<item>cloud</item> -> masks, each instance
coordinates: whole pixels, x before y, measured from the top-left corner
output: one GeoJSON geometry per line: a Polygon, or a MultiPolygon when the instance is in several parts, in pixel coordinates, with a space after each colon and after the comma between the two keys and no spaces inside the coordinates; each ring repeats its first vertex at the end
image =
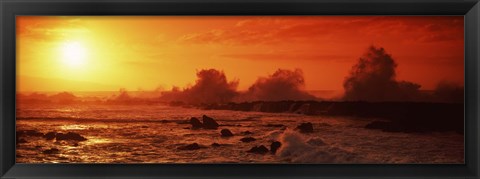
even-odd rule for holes
{"type": "Polygon", "coordinates": [[[333,55],[335,54],[330,55],[326,54],[324,55],[305,53],[293,53],[295,52],[285,53],[276,52],[274,53],[259,53],[237,54],[223,54],[219,56],[224,57],[236,59],[244,59],[257,61],[282,60],[300,60],[298,59],[305,60],[314,60],[331,61],[344,62],[349,61],[348,58],[350,56],[344,55],[333,55]]]}
{"type": "Polygon", "coordinates": [[[453,16],[451,17],[410,17],[388,16],[370,16],[368,17],[304,17],[300,18],[288,17],[280,17],[260,18],[250,19],[239,21],[233,26],[214,29],[207,31],[188,34],[180,38],[182,42],[199,44],[212,43],[236,45],[269,44],[307,42],[315,42],[319,40],[357,40],[361,42],[364,36],[382,36],[382,38],[397,38],[401,37],[403,41],[425,43],[463,40],[463,24],[462,17],[453,16]]]}
{"type": "Polygon", "coordinates": [[[26,16],[17,17],[17,35],[25,38],[37,40],[61,40],[73,35],[84,34],[89,32],[89,30],[81,25],[82,21],[74,17],[54,17],[46,16],[48,17],[26,16]]]}
{"type": "Polygon", "coordinates": [[[229,29],[221,30],[216,29],[205,32],[189,34],[182,36],[180,39],[181,42],[202,44],[207,43],[236,44],[256,44],[260,43],[267,42],[272,32],[261,31],[247,30],[229,29]]]}

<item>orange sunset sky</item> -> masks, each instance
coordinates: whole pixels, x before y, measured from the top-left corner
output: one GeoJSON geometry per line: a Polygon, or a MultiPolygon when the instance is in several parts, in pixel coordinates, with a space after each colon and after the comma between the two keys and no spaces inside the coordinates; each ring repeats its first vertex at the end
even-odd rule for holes
{"type": "Polygon", "coordinates": [[[197,70],[212,68],[223,70],[229,80],[239,79],[239,90],[246,90],[258,77],[271,75],[279,68],[292,70],[298,68],[303,70],[307,90],[343,90],[343,83],[351,68],[370,45],[384,48],[397,62],[397,79],[414,82],[421,85],[423,90],[433,89],[439,81],[449,81],[463,85],[464,45],[464,25],[463,16],[154,16],[150,17],[142,16],[71,16],[67,17],[29,16],[17,16],[17,91],[115,91],[122,87],[128,90],[152,90],[159,87],[168,91],[172,86],[184,87],[195,83],[197,70]]]}

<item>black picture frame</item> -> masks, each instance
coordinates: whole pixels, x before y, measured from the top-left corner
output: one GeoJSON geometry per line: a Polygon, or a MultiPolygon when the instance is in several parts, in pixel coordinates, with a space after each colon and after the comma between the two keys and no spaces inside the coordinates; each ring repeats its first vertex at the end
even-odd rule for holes
{"type": "Polygon", "coordinates": [[[0,67],[1,71],[0,90],[0,178],[167,178],[305,178],[350,178],[354,177],[375,178],[479,178],[480,147],[479,104],[480,98],[479,91],[480,11],[480,5],[479,0],[292,0],[109,0],[0,0],[1,25],[0,30],[1,53],[0,67]],[[16,84],[15,39],[15,18],[19,15],[463,15],[465,19],[465,164],[395,164],[360,164],[356,165],[350,164],[15,164],[15,88],[16,84]]]}

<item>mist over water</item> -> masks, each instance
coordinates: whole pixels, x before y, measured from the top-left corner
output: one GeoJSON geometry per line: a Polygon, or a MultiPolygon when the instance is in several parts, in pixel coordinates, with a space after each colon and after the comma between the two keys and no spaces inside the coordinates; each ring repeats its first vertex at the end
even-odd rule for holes
{"type": "Polygon", "coordinates": [[[345,93],[344,99],[349,100],[385,101],[400,101],[404,100],[408,101],[415,100],[419,100],[420,94],[421,96],[419,89],[420,85],[411,82],[403,81],[396,81],[396,70],[397,64],[389,54],[387,54],[383,48],[377,48],[372,46],[368,50],[359,60],[357,64],[352,67],[349,76],[347,76],[344,83],[345,93]]]}
{"type": "Polygon", "coordinates": [[[195,104],[208,103],[223,103],[231,101],[237,94],[236,89],[238,85],[238,81],[232,81],[228,82],[226,77],[223,71],[219,71],[215,69],[209,69],[205,70],[200,70],[197,74],[197,79],[194,85],[190,87],[187,87],[181,90],[175,86],[171,91],[163,92],[161,99],[166,100],[172,100],[195,104]]]}
{"type": "Polygon", "coordinates": [[[345,93],[344,100],[353,101],[421,101],[448,102],[463,102],[463,87],[455,84],[442,81],[434,91],[433,95],[425,93],[420,90],[421,85],[413,82],[397,80],[396,77],[396,72],[397,64],[390,54],[387,53],[384,48],[371,46],[352,68],[349,75],[345,78],[344,85],[345,93]]]}
{"type": "Polygon", "coordinates": [[[293,100],[313,100],[318,98],[308,93],[305,89],[305,82],[302,70],[298,69],[293,70],[279,69],[277,71],[267,77],[262,77],[258,78],[256,82],[251,86],[248,89],[245,93],[241,93],[237,96],[236,101],[270,101],[293,100]]]}

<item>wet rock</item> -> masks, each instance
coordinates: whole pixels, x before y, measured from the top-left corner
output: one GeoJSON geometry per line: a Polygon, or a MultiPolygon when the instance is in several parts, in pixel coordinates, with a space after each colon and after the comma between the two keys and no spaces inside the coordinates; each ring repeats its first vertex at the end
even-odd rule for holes
{"type": "Polygon", "coordinates": [[[190,120],[190,124],[192,125],[192,129],[199,129],[203,127],[203,125],[198,118],[192,117],[190,120]]]}
{"type": "Polygon", "coordinates": [[[51,148],[51,149],[44,150],[43,153],[44,154],[58,154],[60,152],[59,149],[55,148],[51,148]]]}
{"type": "Polygon", "coordinates": [[[18,138],[20,139],[17,139],[16,143],[18,144],[22,143],[26,143],[28,142],[24,139],[22,138],[18,138]]]}
{"type": "Polygon", "coordinates": [[[295,129],[300,131],[302,133],[312,133],[313,131],[313,124],[309,122],[305,123],[303,123],[296,127],[295,129]]]}
{"type": "Polygon", "coordinates": [[[282,145],[281,142],[275,141],[271,143],[270,148],[270,152],[273,154],[277,153],[276,152],[281,146],[282,145]]]}
{"type": "Polygon", "coordinates": [[[252,147],[249,151],[246,151],[250,153],[261,154],[265,154],[269,152],[269,151],[265,146],[261,145],[260,146],[256,146],[252,147]]]}
{"type": "Polygon", "coordinates": [[[43,137],[48,140],[52,140],[56,137],[57,133],[55,132],[50,132],[46,133],[43,137]]]}
{"type": "Polygon", "coordinates": [[[23,131],[16,131],[16,137],[24,136],[25,134],[25,132],[23,131]]]}
{"type": "Polygon", "coordinates": [[[202,148],[201,146],[196,143],[191,143],[193,144],[190,144],[183,146],[177,148],[177,149],[182,150],[196,150],[202,148]]]}
{"type": "Polygon", "coordinates": [[[58,133],[56,135],[56,140],[69,140],[82,141],[86,141],[87,139],[80,135],[81,134],[70,132],[66,133],[68,134],[58,133]]]}
{"type": "Polygon", "coordinates": [[[365,126],[366,129],[379,129],[385,132],[417,132],[421,130],[415,130],[415,128],[413,127],[408,128],[403,125],[400,123],[393,122],[379,121],[373,121],[365,126]]]}
{"type": "Polygon", "coordinates": [[[203,120],[202,118],[203,122],[203,128],[208,129],[217,129],[219,125],[214,119],[209,117],[205,115],[202,116],[203,120]]]}
{"type": "Polygon", "coordinates": [[[300,114],[311,115],[315,114],[314,108],[310,105],[312,104],[307,103],[306,104],[302,104],[295,112],[295,113],[300,114]]]}
{"type": "Polygon", "coordinates": [[[20,130],[22,131],[17,131],[16,134],[18,136],[34,136],[36,137],[43,136],[43,133],[39,132],[35,130],[20,130]]]}
{"type": "Polygon", "coordinates": [[[244,135],[249,135],[253,134],[253,133],[249,131],[245,131],[241,133],[244,135]]]}
{"type": "Polygon", "coordinates": [[[33,130],[26,130],[26,135],[31,136],[40,137],[44,135],[43,133],[33,130]]]}
{"type": "Polygon", "coordinates": [[[390,123],[389,122],[379,121],[375,121],[371,122],[365,126],[365,128],[370,129],[383,129],[388,127],[390,123]]]}
{"type": "Polygon", "coordinates": [[[222,129],[221,132],[221,136],[224,137],[232,137],[233,135],[233,133],[228,129],[222,129]]]}
{"type": "Polygon", "coordinates": [[[248,143],[249,142],[256,141],[256,139],[252,137],[243,137],[245,138],[241,138],[240,141],[248,143]]]}

